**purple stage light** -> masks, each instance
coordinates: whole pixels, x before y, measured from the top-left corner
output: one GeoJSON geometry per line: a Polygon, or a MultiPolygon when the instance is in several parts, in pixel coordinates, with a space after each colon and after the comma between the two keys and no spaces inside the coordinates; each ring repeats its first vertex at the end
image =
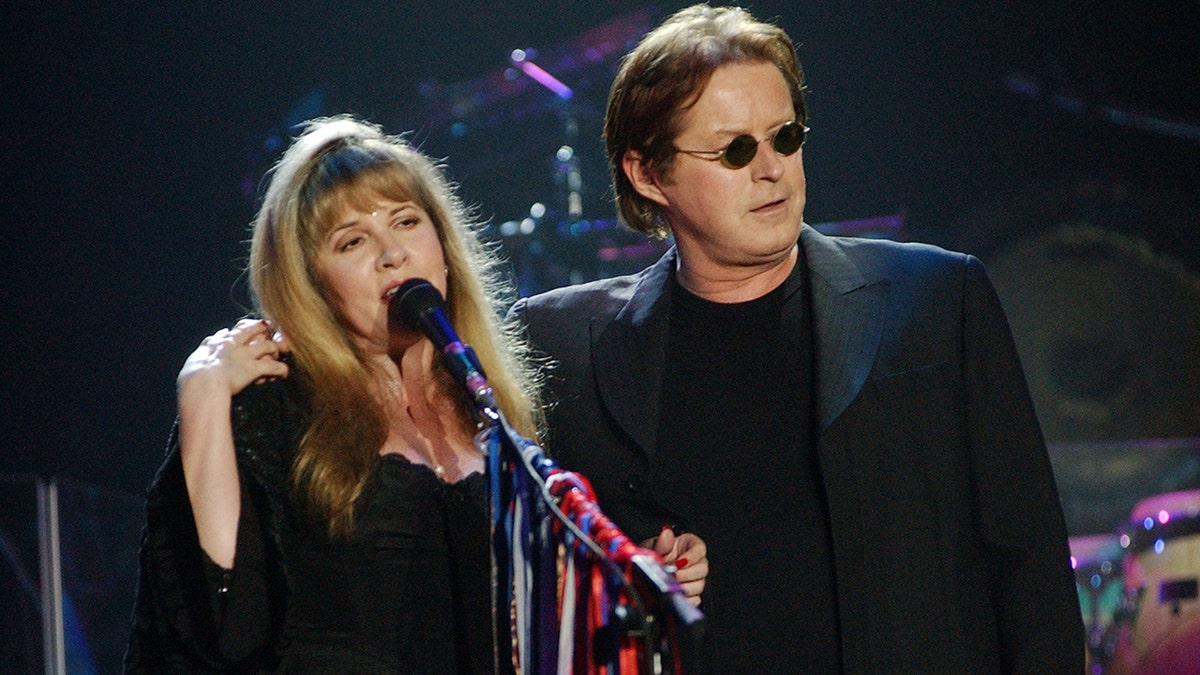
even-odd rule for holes
{"type": "Polygon", "coordinates": [[[539,66],[526,58],[525,52],[521,50],[514,50],[511,59],[514,65],[527,75],[551,91],[563,100],[569,100],[573,94],[572,89],[539,66]]]}

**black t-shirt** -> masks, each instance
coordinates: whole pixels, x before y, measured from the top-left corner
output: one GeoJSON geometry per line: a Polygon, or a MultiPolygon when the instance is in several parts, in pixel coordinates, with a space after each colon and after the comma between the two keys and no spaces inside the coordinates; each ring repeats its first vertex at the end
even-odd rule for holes
{"type": "Polygon", "coordinates": [[[692,530],[707,542],[710,571],[701,607],[709,619],[710,673],[838,672],[840,661],[836,600],[827,511],[813,444],[812,330],[803,270],[796,270],[788,281],[767,295],[747,303],[721,304],[703,300],[674,283],[653,478],[656,493],[665,505],[687,518],[692,530]]]}

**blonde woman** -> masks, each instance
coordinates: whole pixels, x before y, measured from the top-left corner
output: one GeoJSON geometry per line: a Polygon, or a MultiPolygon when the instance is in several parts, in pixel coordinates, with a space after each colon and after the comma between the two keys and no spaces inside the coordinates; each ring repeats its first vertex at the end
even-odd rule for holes
{"type": "Polygon", "coordinates": [[[125,664],[129,672],[492,672],[508,658],[496,659],[490,605],[488,528],[485,505],[484,458],[471,444],[476,428],[469,399],[447,375],[429,339],[387,320],[390,295],[408,278],[425,278],[443,294],[458,335],[476,351],[508,421],[528,438],[537,436],[531,374],[523,364],[521,345],[497,318],[503,291],[493,258],[474,236],[473,224],[437,164],[370,124],[344,117],[310,122],[278,163],[253,228],[249,273],[258,316],[212,334],[188,357],[178,377],[178,417],[165,462],[150,488],[133,635],[125,664]]]}

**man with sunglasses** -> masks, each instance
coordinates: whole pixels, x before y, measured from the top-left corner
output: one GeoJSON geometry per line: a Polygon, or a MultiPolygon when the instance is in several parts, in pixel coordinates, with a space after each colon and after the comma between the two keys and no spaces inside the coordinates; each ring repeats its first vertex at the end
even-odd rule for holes
{"type": "Polygon", "coordinates": [[[1063,519],[1050,466],[1005,317],[978,260],[921,244],[826,237],[804,224],[806,111],[795,48],[785,32],[738,9],[697,5],[672,15],[625,58],[610,93],[604,136],[620,214],[628,226],[651,235],[673,237],[674,245],[657,263],[635,275],[560,289],[517,302],[513,309],[552,364],[548,379],[548,450],[564,466],[590,478],[605,512],[637,540],[689,531],[706,541],[710,570],[701,608],[708,615],[707,659],[712,673],[1083,672],[1085,643],[1063,519]]]}

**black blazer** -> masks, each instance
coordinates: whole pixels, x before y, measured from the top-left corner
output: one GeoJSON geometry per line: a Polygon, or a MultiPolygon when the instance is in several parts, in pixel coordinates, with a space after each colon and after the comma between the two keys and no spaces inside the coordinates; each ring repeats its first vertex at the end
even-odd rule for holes
{"type": "MultiPolygon", "coordinates": [[[[845,672],[854,673],[909,672],[1083,672],[1085,641],[1063,517],[1050,465],[1005,316],[979,260],[926,245],[825,236],[804,225],[798,271],[810,277],[816,367],[817,450],[829,508],[845,672]]],[[[517,302],[511,313],[526,324],[531,342],[554,362],[548,385],[548,454],[591,480],[603,510],[636,541],[655,535],[663,522],[686,523],[687,515],[670,510],[670,495],[656,495],[652,467],[670,299],[667,289],[676,261],[674,249],[639,274],[559,289],[517,302]]],[[[803,639],[803,627],[781,627],[780,639],[803,639]]]]}

